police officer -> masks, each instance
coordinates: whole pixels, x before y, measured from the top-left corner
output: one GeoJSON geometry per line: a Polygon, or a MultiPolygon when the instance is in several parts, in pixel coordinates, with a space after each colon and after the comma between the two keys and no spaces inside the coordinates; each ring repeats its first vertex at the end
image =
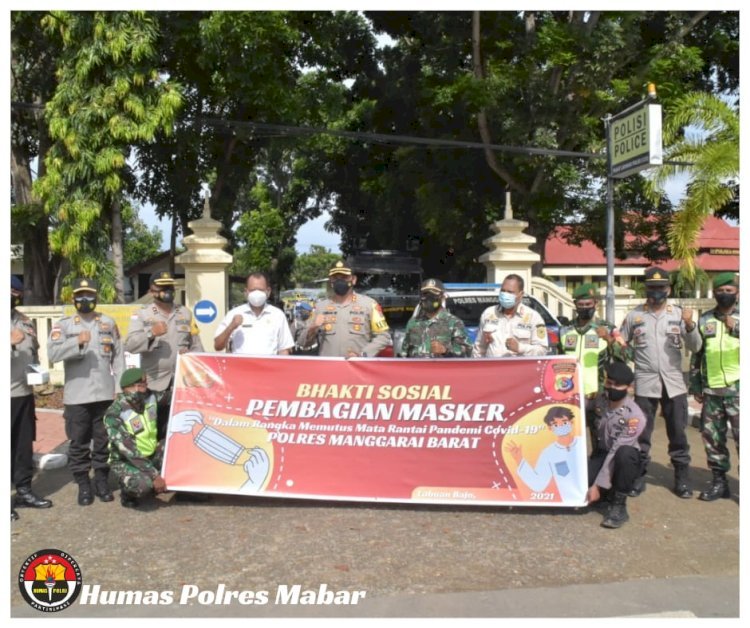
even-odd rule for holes
{"type": "Polygon", "coordinates": [[[189,352],[204,352],[197,327],[194,322],[190,311],[184,306],[175,304],[175,279],[167,270],[152,274],[149,293],[153,296],[153,303],[144,305],[132,315],[128,332],[125,342],[125,351],[141,355],[141,367],[147,375],[150,389],[162,394],[158,410],[159,439],[164,438],[169,415],[169,407],[178,354],[189,352]]]}
{"type": "Polygon", "coordinates": [[[470,357],[472,349],[463,321],[446,310],[443,305],[445,295],[443,283],[437,279],[427,279],[421,284],[420,294],[419,315],[407,322],[401,353],[405,357],[470,357]]]}
{"type": "Polygon", "coordinates": [[[120,498],[123,507],[134,508],[138,506],[138,500],[150,492],[160,493],[166,491],[166,484],[160,473],[163,454],[163,440],[157,439],[157,398],[148,388],[145,374],[141,368],[128,368],[120,378],[121,391],[105,413],[103,422],[109,439],[110,463],[113,473],[117,478],[121,489],[120,498]]]}
{"type": "Polygon", "coordinates": [[[314,308],[313,304],[306,300],[300,300],[293,306],[293,319],[290,328],[292,334],[295,342],[295,346],[293,352],[296,355],[318,355],[318,346],[316,341],[309,347],[304,347],[304,342],[306,338],[308,324],[314,308]]]}
{"type": "Polygon", "coordinates": [[[104,413],[114,398],[116,383],[124,369],[124,358],[119,331],[113,319],[96,311],[98,284],[94,279],[78,278],[73,285],[73,301],[76,311],[74,315],[63,318],[52,326],[48,343],[49,358],[53,362],[63,361],[65,374],[64,397],[64,414],[66,435],[69,440],[69,467],[79,488],[77,501],[80,506],[90,505],[93,501],[89,470],[94,469],[94,493],[104,502],[112,501],[113,497],[108,485],[107,439],[102,420],[104,413]]]}
{"type": "Polygon", "coordinates": [[[703,342],[701,350],[693,355],[691,366],[690,391],[698,402],[702,403],[701,432],[708,463],[714,477],[709,487],[700,493],[699,500],[710,501],[731,496],[725,472],[730,469],[730,460],[727,445],[727,430],[730,426],[739,456],[739,380],[740,376],[739,293],[739,284],[735,272],[726,272],[716,276],[713,281],[713,291],[717,306],[700,317],[698,326],[703,342]]]}
{"type": "Polygon", "coordinates": [[[345,266],[342,261],[338,261],[329,271],[329,283],[333,293],[331,297],[320,300],[316,305],[314,313],[308,326],[305,346],[311,346],[317,338],[319,346],[319,355],[327,357],[353,357],[357,356],[372,357],[393,344],[387,322],[378,303],[370,297],[358,294],[352,291],[357,279],[352,273],[351,269],[345,266]]]}
{"type": "MultiPolygon", "coordinates": [[[[27,370],[30,364],[38,364],[38,340],[31,320],[17,309],[23,302],[23,285],[19,279],[11,275],[11,377],[10,400],[12,425],[11,430],[11,480],[16,488],[15,507],[48,508],[53,505],[50,500],[39,497],[32,492],[31,485],[33,474],[33,443],[36,434],[35,425],[36,420],[33,388],[27,382],[27,370]]],[[[11,520],[18,519],[18,512],[11,506],[11,520]]]]}
{"type": "Polygon", "coordinates": [[[539,313],[522,303],[524,288],[523,278],[516,274],[509,274],[503,281],[499,298],[499,305],[489,307],[481,315],[472,353],[473,357],[510,357],[528,355],[546,355],[549,349],[547,331],[544,321],[539,313]]]}
{"type": "Polygon", "coordinates": [[[653,267],[646,270],[644,277],[647,298],[645,304],[637,307],[626,315],[620,330],[622,340],[627,343],[632,352],[635,369],[635,399],[647,418],[647,425],[640,438],[642,462],[642,472],[631,494],[635,495],[645,490],[645,476],[650,459],[651,437],[654,427],[656,409],[660,403],[662,413],[665,419],[669,443],[668,450],[674,470],[674,493],[683,499],[692,497],[689,475],[690,452],[686,432],[688,416],[687,390],[682,369],[682,347],[694,352],[700,349],[702,342],[697,325],[692,319],[692,311],[667,302],[671,290],[667,273],[659,267],[653,267]]]}
{"type": "Polygon", "coordinates": [[[609,493],[609,504],[601,526],[607,528],[619,528],[629,520],[626,504],[627,497],[641,471],[639,436],[646,427],[646,417],[638,405],[628,394],[628,388],[635,378],[632,370],[623,362],[616,361],[607,365],[603,396],[598,397],[600,402],[597,411],[601,416],[597,429],[597,437],[593,445],[588,467],[589,487],[586,497],[587,503],[593,503],[604,497],[605,493],[609,493]]]}
{"type": "Polygon", "coordinates": [[[571,325],[563,327],[560,332],[558,352],[575,358],[581,365],[582,387],[585,398],[586,420],[590,433],[592,443],[596,443],[596,416],[594,412],[597,394],[602,390],[605,377],[605,367],[616,355],[623,360],[621,346],[610,336],[615,327],[604,320],[595,318],[598,293],[596,286],[590,282],[577,287],[573,294],[576,315],[571,325]]]}

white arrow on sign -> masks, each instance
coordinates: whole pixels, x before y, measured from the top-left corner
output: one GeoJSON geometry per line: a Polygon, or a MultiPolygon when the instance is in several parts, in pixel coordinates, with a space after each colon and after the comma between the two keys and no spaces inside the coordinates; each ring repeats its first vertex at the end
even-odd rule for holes
{"type": "Polygon", "coordinates": [[[197,316],[213,316],[216,312],[216,311],[213,306],[208,306],[210,307],[196,308],[195,312],[197,316]]]}

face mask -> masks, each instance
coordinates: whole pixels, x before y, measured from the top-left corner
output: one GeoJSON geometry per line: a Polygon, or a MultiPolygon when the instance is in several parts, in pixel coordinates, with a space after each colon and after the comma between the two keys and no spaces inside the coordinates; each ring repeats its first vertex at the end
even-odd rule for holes
{"type": "Polygon", "coordinates": [[[343,296],[347,294],[349,290],[351,285],[349,281],[341,279],[338,279],[332,282],[332,287],[335,294],[339,296],[343,296]]]}
{"type": "Polygon", "coordinates": [[[170,290],[163,290],[159,291],[156,295],[156,299],[164,303],[173,303],[175,295],[174,290],[168,289],[170,290]]]}
{"type": "Polygon", "coordinates": [[[609,400],[615,402],[623,399],[627,394],[627,389],[623,389],[605,388],[606,393],[609,400]]]}
{"type": "Polygon", "coordinates": [[[89,313],[95,310],[97,302],[95,297],[74,297],[74,302],[76,310],[83,314],[89,313]]]}
{"type": "Polygon", "coordinates": [[[503,309],[512,309],[516,304],[516,295],[512,293],[501,291],[499,297],[499,303],[503,309]]]}
{"type": "Polygon", "coordinates": [[[658,305],[664,302],[667,298],[667,291],[661,290],[651,289],[653,290],[647,290],[646,293],[647,299],[658,305]]]}
{"type": "Polygon", "coordinates": [[[558,426],[552,425],[552,429],[555,435],[560,436],[566,436],[572,432],[573,426],[571,422],[567,422],[562,425],[558,426]]]}
{"type": "Polygon", "coordinates": [[[593,317],[595,312],[595,308],[577,308],[576,311],[577,315],[580,320],[591,320],[593,317]]]}
{"type": "Polygon", "coordinates": [[[728,308],[732,306],[736,303],[737,298],[737,294],[725,293],[721,293],[714,295],[718,306],[722,308],[728,308]]]}
{"type": "Polygon", "coordinates": [[[148,396],[148,392],[140,391],[133,391],[125,394],[125,399],[132,408],[138,413],[142,413],[145,407],[145,402],[148,396]]]}
{"type": "Polygon", "coordinates": [[[437,298],[421,298],[420,301],[420,306],[424,311],[428,313],[432,313],[436,311],[440,308],[440,300],[437,298]]]}
{"type": "Polygon", "coordinates": [[[256,308],[259,308],[264,306],[267,300],[267,295],[265,291],[259,290],[253,290],[247,294],[247,298],[249,305],[256,308]]]}

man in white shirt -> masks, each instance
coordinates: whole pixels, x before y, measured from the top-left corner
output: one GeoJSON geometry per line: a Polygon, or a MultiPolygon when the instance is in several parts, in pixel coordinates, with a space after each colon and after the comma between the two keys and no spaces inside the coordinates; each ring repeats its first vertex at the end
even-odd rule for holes
{"type": "Polygon", "coordinates": [[[271,292],[270,283],[265,273],[256,272],[249,275],[246,281],[246,295],[247,303],[230,310],[217,328],[214,339],[214,347],[217,352],[223,350],[229,345],[229,353],[249,355],[289,355],[294,346],[294,342],[287,319],[282,310],[269,304],[267,300],[271,292]]]}

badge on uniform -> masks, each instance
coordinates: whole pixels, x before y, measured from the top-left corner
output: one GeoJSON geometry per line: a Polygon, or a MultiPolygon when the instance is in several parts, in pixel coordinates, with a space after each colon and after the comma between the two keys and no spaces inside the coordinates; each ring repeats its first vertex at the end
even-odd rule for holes
{"type": "Polygon", "coordinates": [[[354,324],[353,326],[353,330],[356,332],[359,332],[361,329],[363,327],[359,324],[354,324]]]}
{"type": "Polygon", "coordinates": [[[598,348],[599,344],[599,337],[594,334],[590,334],[585,336],[585,348],[589,349],[598,348]]]}
{"type": "Polygon", "coordinates": [[[541,340],[545,339],[547,336],[547,331],[546,326],[545,326],[539,325],[541,326],[537,326],[536,331],[537,338],[541,340]]]}
{"type": "Polygon", "coordinates": [[[54,328],[51,333],[51,339],[53,342],[59,340],[61,337],[62,333],[60,329],[58,328],[54,328]]]}
{"type": "Polygon", "coordinates": [[[144,431],[145,427],[141,418],[137,416],[129,420],[129,423],[134,434],[138,434],[144,431]]]}
{"type": "Polygon", "coordinates": [[[577,336],[572,334],[571,334],[565,337],[565,349],[574,349],[577,345],[577,336]]]}
{"type": "Polygon", "coordinates": [[[717,327],[715,321],[709,321],[711,322],[706,322],[704,330],[704,335],[707,337],[715,337],[717,332],[717,327]]]}

